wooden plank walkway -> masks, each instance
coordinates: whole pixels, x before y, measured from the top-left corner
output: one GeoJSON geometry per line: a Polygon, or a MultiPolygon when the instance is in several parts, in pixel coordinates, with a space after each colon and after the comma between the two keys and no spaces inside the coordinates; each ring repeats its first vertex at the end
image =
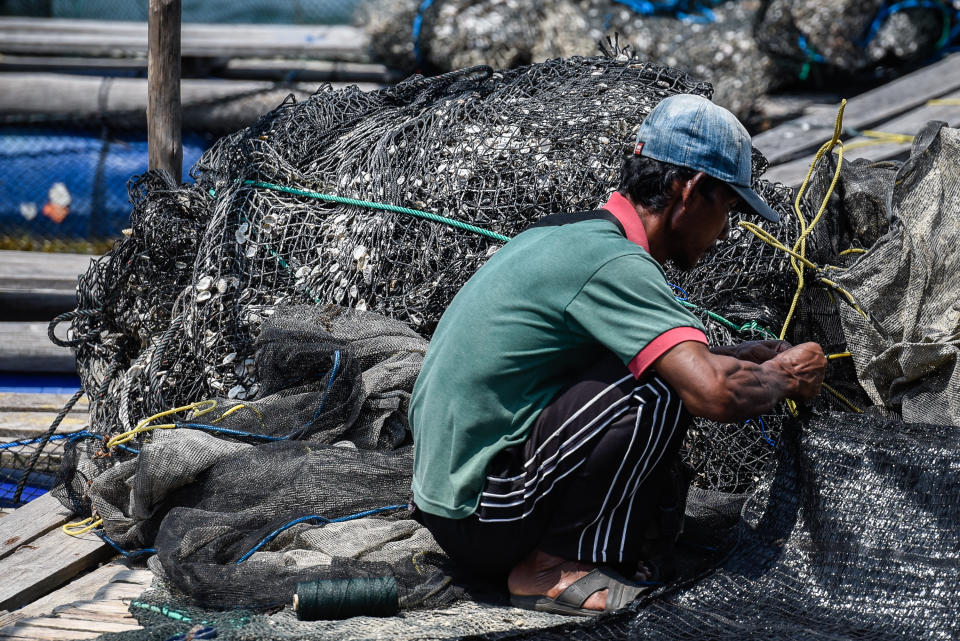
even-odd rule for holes
{"type": "MultiPolygon", "coordinates": [[[[843,156],[848,159],[861,157],[876,160],[884,160],[905,156],[909,149],[909,144],[860,145],[873,139],[859,135],[862,130],[874,130],[913,136],[930,120],[942,120],[953,126],[960,125],[960,104],[936,104],[937,100],[955,101],[960,95],[960,53],[954,53],[940,61],[848,100],[844,116],[845,144],[858,144],[843,156]]],[[[768,159],[771,165],[764,177],[793,186],[800,185],[817,149],[831,137],[839,104],[831,106],[817,106],[801,117],[754,136],[753,143],[768,159]]]]}
{"type": "Polygon", "coordinates": [[[86,272],[93,257],[89,255],[18,251],[0,251],[0,371],[13,372],[75,372],[75,359],[71,349],[56,346],[47,338],[47,322],[57,314],[74,309],[76,305],[76,289],[78,276],[86,272]]]}
{"type": "Polygon", "coordinates": [[[60,527],[73,519],[73,515],[48,493],[21,507],[0,520],[0,610],[13,610],[24,606],[58,588],[81,573],[95,567],[117,553],[93,533],[74,538],[64,533],[60,527]]]}
{"type": "MultiPolygon", "coordinates": [[[[361,61],[367,58],[368,40],[363,30],[347,25],[277,25],[188,23],[182,25],[182,56],[186,58],[265,57],[279,57],[361,61]]],[[[139,22],[33,18],[1,18],[0,23],[0,53],[53,55],[64,56],[74,55],[98,57],[144,57],[147,50],[147,23],[139,22]]]]}
{"type": "MultiPolygon", "coordinates": [[[[152,582],[152,573],[123,559],[113,559],[117,553],[93,533],[71,538],[60,527],[76,518],[48,493],[0,518],[0,640],[25,640],[93,639],[104,633],[140,629],[139,623],[128,612],[129,601],[139,596],[152,582]]],[[[67,394],[36,394],[0,393],[0,432],[2,440],[46,430],[46,418],[55,414],[71,395],[67,394]]],[[[76,421],[86,421],[87,402],[83,399],[76,405],[76,421]]],[[[76,429],[75,425],[62,424],[61,431],[76,429]]]]}
{"type": "Polygon", "coordinates": [[[92,639],[103,633],[137,629],[141,627],[128,611],[129,601],[138,597],[151,583],[153,576],[149,570],[135,567],[122,560],[115,560],[75,579],[70,583],[22,608],[0,616],[0,639],[22,640],[51,639],[92,639]]]}

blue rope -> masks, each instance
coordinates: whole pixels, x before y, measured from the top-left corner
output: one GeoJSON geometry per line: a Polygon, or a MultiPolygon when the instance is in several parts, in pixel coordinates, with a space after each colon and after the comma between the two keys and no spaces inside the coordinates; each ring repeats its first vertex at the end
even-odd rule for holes
{"type": "Polygon", "coordinates": [[[319,521],[324,524],[336,523],[348,521],[380,513],[406,508],[408,504],[397,504],[394,505],[377,508],[346,516],[333,519],[329,519],[320,515],[314,515],[302,517],[289,522],[272,532],[259,542],[249,551],[239,558],[236,562],[236,565],[242,563],[281,533],[290,528],[301,523],[309,521],[319,521]]]}
{"type": "Polygon", "coordinates": [[[689,295],[687,291],[677,285],[673,283],[668,283],[669,286],[678,292],[682,294],[682,296],[674,296],[679,301],[689,301],[689,295]]]}
{"type": "Polygon", "coordinates": [[[724,3],[727,0],[662,0],[658,1],[644,0],[614,0],[614,2],[626,6],[639,15],[655,15],[673,17],[683,21],[706,24],[716,22],[716,17],[712,8],[724,3]]]}
{"type": "Polygon", "coordinates": [[[337,349],[334,353],[334,362],[321,400],[310,421],[287,435],[281,436],[275,436],[255,433],[207,424],[182,422],[176,423],[177,429],[181,428],[194,429],[229,436],[244,438],[252,438],[270,442],[284,441],[301,432],[319,417],[324,408],[330,392],[338,374],[341,362],[341,351],[337,349]]]}
{"type": "MultiPolygon", "coordinates": [[[[948,25],[951,20],[950,10],[942,0],[903,0],[883,7],[877,14],[869,27],[865,36],[858,44],[864,48],[874,39],[887,19],[892,15],[905,10],[922,8],[929,9],[937,9],[941,11],[944,20],[948,25]]],[[[952,33],[946,38],[938,41],[936,48],[940,50],[954,38],[952,33]]],[[[960,18],[960,11],[956,15],[960,18]]]]}
{"type": "Polygon", "coordinates": [[[211,425],[195,423],[177,423],[177,428],[184,428],[200,430],[230,436],[255,438],[267,441],[281,441],[287,439],[287,436],[274,436],[254,433],[227,428],[211,425]]]}
{"type": "MultiPolygon", "coordinates": [[[[44,440],[44,437],[35,437],[37,438],[26,439],[0,444],[0,451],[16,447],[24,446],[38,443],[44,440]]],[[[76,432],[60,434],[56,434],[50,437],[48,441],[52,442],[69,438],[74,435],[86,431],[81,429],[80,431],[76,432]]]]}
{"type": "MultiPolygon", "coordinates": [[[[759,424],[761,430],[761,434],[765,441],[772,447],[776,447],[776,441],[769,437],[766,431],[764,423],[761,416],[756,419],[759,424]]],[[[752,419],[747,419],[744,424],[746,425],[752,422],[752,419]]]]}
{"type": "MultiPolygon", "coordinates": [[[[52,442],[62,440],[67,440],[72,443],[78,440],[87,439],[102,439],[101,435],[84,430],[77,430],[79,431],[52,435],[47,442],[52,442]]],[[[0,444],[0,451],[28,445],[35,444],[44,440],[44,437],[35,437],[37,438],[24,439],[16,441],[0,444]]],[[[117,446],[117,447],[133,453],[139,453],[138,450],[123,446],[117,446]]]]}
{"type": "MultiPolygon", "coordinates": [[[[334,353],[334,361],[322,399],[311,420],[311,422],[317,419],[323,410],[331,388],[336,378],[341,362],[341,352],[337,349],[334,353]]],[[[305,428],[310,423],[304,425],[305,428]]]]}
{"type": "Polygon", "coordinates": [[[152,548],[146,548],[130,551],[124,549],[101,530],[95,530],[94,533],[95,534],[112,547],[120,554],[128,558],[132,558],[146,554],[156,554],[156,549],[152,548]]]}
{"type": "Polygon", "coordinates": [[[422,51],[420,45],[420,39],[424,14],[433,4],[434,0],[423,0],[419,6],[417,13],[414,19],[412,35],[415,60],[418,69],[423,68],[423,62],[422,51]]]}

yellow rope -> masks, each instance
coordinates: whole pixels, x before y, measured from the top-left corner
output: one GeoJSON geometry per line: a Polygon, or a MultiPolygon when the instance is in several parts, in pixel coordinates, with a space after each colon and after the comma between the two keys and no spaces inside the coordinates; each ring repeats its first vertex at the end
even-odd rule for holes
{"type": "Polygon", "coordinates": [[[841,251],[839,254],[841,256],[852,254],[864,254],[868,253],[868,250],[860,248],[851,248],[846,250],[841,251]]]}
{"type": "MultiPolygon", "coordinates": [[[[838,284],[822,275],[823,270],[806,257],[806,240],[823,217],[839,179],[843,161],[844,145],[841,139],[843,115],[847,101],[843,99],[837,114],[832,137],[819,148],[796,195],[793,205],[793,210],[799,221],[800,233],[792,248],[786,246],[771,234],[756,224],[744,221],[739,224],[764,242],[790,255],[790,263],[797,276],[797,287],[779,336],[783,340],[795,314],[805,285],[805,268],[809,268],[818,274],[818,280],[842,294],[858,313],[865,317],[866,315],[857,303],[853,295],[838,284]],[[833,177],[818,210],[809,223],[805,220],[800,206],[804,195],[809,186],[811,178],[820,160],[827,154],[833,152],[837,154],[836,166],[833,177]]],[[[856,412],[862,412],[829,385],[822,386],[856,412]]],[[[888,141],[901,135],[872,131],[862,133],[875,137],[882,136],[888,141]]],[[[793,415],[797,415],[796,402],[787,398],[786,403],[789,410],[793,415]]],[[[863,253],[867,251],[855,248],[840,254],[863,253]]],[[[849,357],[849,353],[832,354],[827,358],[849,357]]]]}
{"type": "Polygon", "coordinates": [[[237,411],[241,409],[248,409],[255,415],[260,423],[261,427],[265,427],[262,414],[256,407],[241,403],[232,407],[226,411],[219,417],[210,423],[216,423],[237,411]]]}
{"type": "Polygon", "coordinates": [[[153,421],[176,413],[195,410],[194,418],[204,415],[214,410],[217,406],[217,400],[206,400],[164,411],[144,419],[133,429],[114,436],[106,442],[105,448],[110,449],[134,439],[138,434],[159,429],[171,429],[176,427],[176,423],[171,423],[155,425],[149,425],[153,421]]]}
{"type": "MultiPolygon", "coordinates": [[[[176,413],[193,410],[195,412],[191,418],[194,419],[214,411],[218,405],[216,400],[210,399],[167,410],[140,421],[134,429],[115,435],[106,442],[106,448],[110,449],[134,439],[139,434],[160,429],[175,429],[178,423],[150,424],[156,420],[176,413]]],[[[242,409],[248,409],[255,415],[262,426],[264,426],[262,413],[255,407],[240,403],[225,411],[222,415],[212,421],[211,424],[215,424],[230,415],[242,409]]]]}
{"type": "Polygon", "coordinates": [[[103,522],[102,518],[89,517],[78,522],[65,524],[62,527],[62,531],[67,535],[76,537],[87,533],[100,526],[103,522]]]}
{"type": "Polygon", "coordinates": [[[945,99],[932,99],[927,101],[926,105],[937,106],[960,106],[960,99],[954,98],[949,98],[945,99]]]}
{"type": "Polygon", "coordinates": [[[851,357],[853,355],[849,352],[845,352],[830,354],[825,357],[829,360],[833,360],[839,358],[851,357]]]}
{"type": "Polygon", "coordinates": [[[844,403],[851,409],[855,412],[862,414],[864,410],[862,410],[856,406],[836,390],[824,382],[821,386],[834,396],[844,403]]]}

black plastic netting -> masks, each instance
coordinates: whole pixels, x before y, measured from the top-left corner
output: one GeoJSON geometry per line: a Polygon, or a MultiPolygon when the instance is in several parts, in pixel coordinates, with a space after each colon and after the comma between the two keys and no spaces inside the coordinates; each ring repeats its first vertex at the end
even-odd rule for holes
{"type": "Polygon", "coordinates": [[[955,639],[959,635],[957,569],[960,565],[960,502],[959,433],[956,427],[901,423],[847,413],[836,413],[790,425],[781,438],[775,470],[745,506],[741,522],[735,528],[737,543],[723,565],[693,584],[640,602],[633,610],[587,623],[573,623],[547,631],[487,635],[484,639],[755,639],[825,640],[830,639],[955,639]]]}

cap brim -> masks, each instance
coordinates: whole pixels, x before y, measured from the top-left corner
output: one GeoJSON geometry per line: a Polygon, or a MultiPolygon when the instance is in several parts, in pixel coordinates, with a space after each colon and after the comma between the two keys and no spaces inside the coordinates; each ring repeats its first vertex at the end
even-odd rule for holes
{"type": "Polygon", "coordinates": [[[750,188],[727,183],[743,200],[747,209],[769,221],[774,222],[779,222],[780,218],[778,214],[768,205],[750,188]]]}

